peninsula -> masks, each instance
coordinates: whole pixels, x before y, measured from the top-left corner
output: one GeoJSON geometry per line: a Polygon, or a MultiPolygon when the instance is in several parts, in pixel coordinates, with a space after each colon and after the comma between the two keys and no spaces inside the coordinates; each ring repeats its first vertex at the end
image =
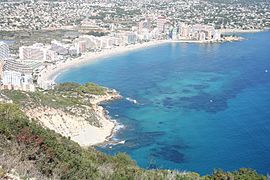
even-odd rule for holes
{"type": "Polygon", "coordinates": [[[74,83],[66,83],[55,86],[54,90],[45,91],[40,89],[34,92],[27,92],[12,90],[13,91],[5,90],[0,92],[0,102],[13,103],[17,104],[24,113],[31,119],[45,128],[48,128],[76,142],[82,146],[85,147],[105,142],[113,135],[114,128],[117,124],[116,122],[110,119],[106,112],[100,104],[104,102],[118,99],[122,97],[114,90],[98,86],[91,83],[86,83],[85,85],[81,85],[74,83]]]}

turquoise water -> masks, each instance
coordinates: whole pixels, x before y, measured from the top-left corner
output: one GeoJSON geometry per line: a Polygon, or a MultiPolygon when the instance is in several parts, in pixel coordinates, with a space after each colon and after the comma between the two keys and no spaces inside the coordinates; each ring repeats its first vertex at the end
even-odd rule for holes
{"type": "Polygon", "coordinates": [[[109,87],[117,89],[125,97],[129,97],[137,100],[140,104],[135,104],[125,99],[104,105],[109,111],[111,116],[126,127],[120,130],[114,139],[118,141],[125,140],[125,143],[113,146],[98,147],[98,149],[109,154],[114,154],[118,152],[126,152],[136,161],[139,166],[146,168],[161,168],[194,171],[204,174],[211,173],[213,169],[220,168],[227,170],[234,170],[244,166],[256,169],[260,173],[270,173],[270,32],[263,32],[254,34],[244,34],[246,41],[218,44],[201,44],[169,43],[128,53],[106,58],[102,61],[74,68],[60,75],[56,81],[61,82],[72,81],[82,83],[90,81],[109,87]]]}

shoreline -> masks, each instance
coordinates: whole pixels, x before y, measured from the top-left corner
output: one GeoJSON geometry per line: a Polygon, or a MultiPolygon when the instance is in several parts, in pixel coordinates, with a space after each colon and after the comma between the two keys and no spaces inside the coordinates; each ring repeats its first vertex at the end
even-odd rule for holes
{"type": "MultiPolygon", "coordinates": [[[[95,100],[91,101],[95,114],[99,117],[101,124],[102,122],[102,127],[93,127],[95,126],[87,127],[83,127],[78,135],[79,136],[73,136],[71,139],[78,143],[83,147],[103,145],[111,141],[111,139],[117,131],[119,125],[120,125],[117,121],[112,119],[109,115],[107,110],[103,108],[101,104],[107,102],[122,98],[122,96],[114,89],[111,95],[107,94],[104,96],[97,96],[95,100]],[[91,136],[91,131],[96,131],[94,135],[99,138],[85,138],[91,136]],[[100,132],[103,131],[103,133],[100,132]]],[[[98,61],[110,56],[120,55],[121,54],[126,53],[144,48],[147,48],[170,42],[165,40],[158,40],[156,41],[152,41],[139,44],[125,46],[123,47],[118,47],[110,49],[103,50],[99,52],[88,52],[77,58],[75,58],[66,62],[62,62],[58,64],[49,66],[42,71],[39,80],[44,82],[48,82],[55,83],[56,78],[62,73],[74,67],[79,67],[83,65],[98,61]]]]}
{"type": "Polygon", "coordinates": [[[68,138],[77,143],[82,147],[88,147],[97,145],[105,143],[109,141],[115,133],[115,129],[118,125],[117,121],[116,121],[109,117],[108,112],[101,105],[101,103],[107,102],[119,99],[123,97],[115,90],[108,89],[104,95],[91,95],[91,97],[87,99],[90,105],[84,105],[83,113],[81,115],[81,109],[77,109],[73,107],[67,111],[66,110],[50,107],[42,106],[38,106],[34,108],[29,108],[27,107],[22,109],[28,117],[34,118],[40,125],[44,127],[54,131],[68,138]],[[94,117],[97,120],[98,124],[90,124],[88,118],[94,117]]]}
{"type": "MultiPolygon", "coordinates": [[[[41,71],[39,81],[55,83],[56,78],[62,73],[71,69],[75,67],[79,67],[83,65],[88,64],[102,60],[107,57],[120,55],[121,54],[126,53],[144,48],[147,48],[160,45],[160,44],[169,43],[180,42],[187,43],[185,42],[194,43],[206,43],[201,41],[179,40],[175,41],[171,40],[156,40],[139,44],[117,47],[110,49],[106,49],[99,52],[88,52],[79,57],[69,60],[63,61],[55,65],[50,65],[41,71]]],[[[109,116],[109,112],[100,104],[122,98],[114,89],[112,94],[107,94],[103,96],[96,96],[91,103],[96,116],[99,118],[102,127],[94,127],[96,126],[86,127],[82,126],[80,130],[76,129],[77,135],[72,137],[71,139],[79,143],[82,147],[93,146],[98,146],[103,145],[110,142],[113,137],[117,131],[118,121],[114,120],[109,116]]],[[[260,32],[257,30],[247,30],[226,29],[226,32],[260,32]]]]}
{"type": "Polygon", "coordinates": [[[250,29],[246,30],[242,29],[219,29],[217,30],[221,33],[226,33],[224,34],[229,33],[254,33],[261,32],[269,30],[270,29],[264,28],[266,29],[250,29]]]}
{"type": "Polygon", "coordinates": [[[104,136],[103,140],[94,144],[91,144],[91,146],[99,146],[107,143],[111,141],[111,139],[115,134],[117,132],[116,128],[119,124],[116,120],[112,119],[109,115],[109,112],[100,104],[105,103],[117,100],[122,98],[122,97],[117,91],[113,89],[111,95],[107,94],[107,95],[97,97],[96,101],[90,103],[93,105],[93,109],[97,116],[99,116],[103,122],[113,123],[111,124],[113,124],[112,128],[111,126],[103,127],[101,127],[109,130],[109,132],[104,136]]]}
{"type": "MultiPolygon", "coordinates": [[[[179,39],[181,40],[154,40],[147,42],[135,44],[124,46],[115,47],[110,49],[106,49],[98,52],[87,52],[82,55],[79,57],[73,59],[58,63],[54,65],[49,65],[40,72],[40,76],[38,79],[41,81],[46,82],[50,82],[55,83],[55,81],[59,75],[68,70],[74,67],[79,67],[85,64],[88,64],[102,59],[111,56],[119,55],[125,53],[126,53],[144,48],[148,48],[162,44],[169,43],[177,43],[175,42],[184,43],[196,43],[200,44],[207,43],[212,43],[212,41],[202,41],[179,39]]],[[[255,32],[264,31],[262,30],[254,30],[250,31],[250,30],[228,29],[224,29],[222,30],[218,30],[222,33],[243,32],[255,32]]]]}
{"type": "Polygon", "coordinates": [[[50,81],[55,82],[56,78],[61,74],[66,71],[74,67],[79,67],[85,64],[89,64],[93,62],[96,62],[104,58],[130,52],[144,48],[148,48],[162,44],[170,42],[171,41],[163,40],[154,40],[156,41],[152,41],[139,44],[125,46],[115,47],[117,48],[106,49],[99,52],[87,52],[81,56],[73,59],[72,60],[68,60],[64,62],[61,62],[55,65],[49,65],[48,67],[41,71],[40,76],[38,79],[41,81],[50,81]]]}

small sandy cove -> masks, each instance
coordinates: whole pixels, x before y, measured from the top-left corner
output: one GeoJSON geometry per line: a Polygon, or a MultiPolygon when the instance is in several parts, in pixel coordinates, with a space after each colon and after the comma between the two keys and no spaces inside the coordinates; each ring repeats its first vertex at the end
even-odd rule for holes
{"type": "Polygon", "coordinates": [[[54,131],[66,137],[68,137],[72,140],[76,142],[80,145],[84,147],[95,145],[108,141],[114,133],[114,129],[117,124],[116,121],[111,120],[107,113],[103,107],[99,105],[102,102],[109,101],[121,98],[121,96],[117,93],[112,94],[110,93],[105,95],[100,96],[93,96],[91,103],[93,105],[85,108],[89,108],[90,112],[94,112],[94,116],[99,120],[100,127],[92,125],[87,121],[85,117],[79,116],[62,110],[49,107],[39,107],[28,109],[24,109],[26,115],[37,120],[41,125],[54,131]]]}
{"type": "MultiPolygon", "coordinates": [[[[34,109],[29,109],[25,111],[28,116],[37,119],[43,126],[48,128],[62,135],[67,137],[85,147],[99,144],[103,143],[107,141],[113,136],[117,122],[113,120],[109,117],[107,111],[99,104],[102,102],[108,101],[121,98],[121,96],[117,93],[109,94],[102,96],[95,96],[91,101],[92,107],[88,107],[94,109],[95,115],[99,120],[101,127],[94,126],[87,122],[85,118],[76,116],[58,109],[41,107],[38,107],[34,109]]],[[[123,47],[115,47],[117,48],[103,50],[99,52],[90,52],[86,53],[80,57],[66,61],[67,62],[61,62],[55,65],[51,65],[46,68],[42,72],[40,76],[40,81],[54,81],[57,76],[62,72],[74,67],[93,62],[100,60],[103,58],[119,54],[128,52],[139,49],[146,48],[168,42],[166,41],[152,41],[140,44],[130,45],[123,47]]]]}

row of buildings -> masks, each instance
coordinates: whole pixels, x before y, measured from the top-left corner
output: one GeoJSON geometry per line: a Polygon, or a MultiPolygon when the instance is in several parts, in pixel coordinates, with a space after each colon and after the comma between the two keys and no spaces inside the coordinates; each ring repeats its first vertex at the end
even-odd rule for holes
{"type": "Polygon", "coordinates": [[[8,45],[4,42],[0,42],[0,89],[11,89],[29,91],[35,91],[35,87],[33,83],[32,73],[33,69],[29,66],[19,61],[17,61],[10,57],[8,45]]]}
{"type": "Polygon", "coordinates": [[[138,27],[133,27],[129,30],[121,31],[113,31],[108,35],[103,36],[83,35],[74,38],[70,41],[60,42],[61,41],[52,40],[50,44],[37,43],[27,46],[23,46],[19,47],[18,60],[11,57],[8,45],[4,42],[0,42],[0,71],[1,89],[18,89],[28,91],[34,91],[36,86],[44,88],[51,87],[51,84],[48,85],[42,81],[42,73],[49,70],[48,66],[54,65],[80,56],[86,52],[98,52],[106,49],[110,49],[121,46],[125,46],[138,43],[141,43],[145,41],[170,39],[179,41],[184,40],[201,41],[205,42],[212,41],[219,41],[221,38],[220,34],[211,26],[198,24],[194,25],[189,25],[182,23],[176,25],[171,23],[165,16],[158,16],[155,24],[152,24],[150,19],[147,17],[138,23],[138,27]]]}
{"type": "Polygon", "coordinates": [[[215,28],[224,29],[262,29],[270,26],[270,1],[266,0],[254,1],[235,0],[217,1],[187,0],[189,1],[157,0],[146,1],[144,0],[139,1],[113,0],[97,0],[93,1],[87,0],[50,1],[46,0],[32,1],[23,0],[17,1],[4,1],[2,0],[0,4],[0,29],[8,31],[19,30],[25,30],[54,29],[68,27],[84,28],[89,25],[83,21],[87,18],[98,21],[97,26],[92,26],[92,29],[99,29],[99,27],[108,31],[111,24],[120,28],[127,28],[133,26],[135,22],[142,18],[147,14],[150,19],[154,20],[158,15],[163,14],[170,18],[172,22],[177,22],[180,20],[188,24],[200,24],[215,25],[215,28]]]}
{"type": "Polygon", "coordinates": [[[218,30],[217,30],[212,26],[200,24],[190,25],[183,23],[176,24],[172,24],[171,21],[164,16],[158,16],[156,20],[156,26],[154,29],[152,25],[151,26],[151,21],[147,17],[143,20],[138,23],[138,38],[141,39],[145,40],[156,39],[162,39],[183,40],[204,41],[220,41],[221,39],[221,35],[218,30]]]}
{"type": "Polygon", "coordinates": [[[129,44],[133,44],[137,43],[137,35],[133,32],[126,32],[124,33],[119,33],[108,36],[97,37],[92,35],[82,35],[75,39],[70,43],[65,43],[54,40],[49,44],[36,43],[32,45],[28,46],[23,46],[19,47],[19,52],[18,54],[19,58],[15,59],[11,57],[8,45],[4,42],[0,42],[0,89],[11,89],[29,91],[35,91],[35,87],[47,88],[51,86],[41,80],[41,76],[43,71],[48,69],[47,67],[79,56],[87,52],[93,52],[100,51],[104,49],[110,49],[119,46],[124,46],[129,44]]]}

